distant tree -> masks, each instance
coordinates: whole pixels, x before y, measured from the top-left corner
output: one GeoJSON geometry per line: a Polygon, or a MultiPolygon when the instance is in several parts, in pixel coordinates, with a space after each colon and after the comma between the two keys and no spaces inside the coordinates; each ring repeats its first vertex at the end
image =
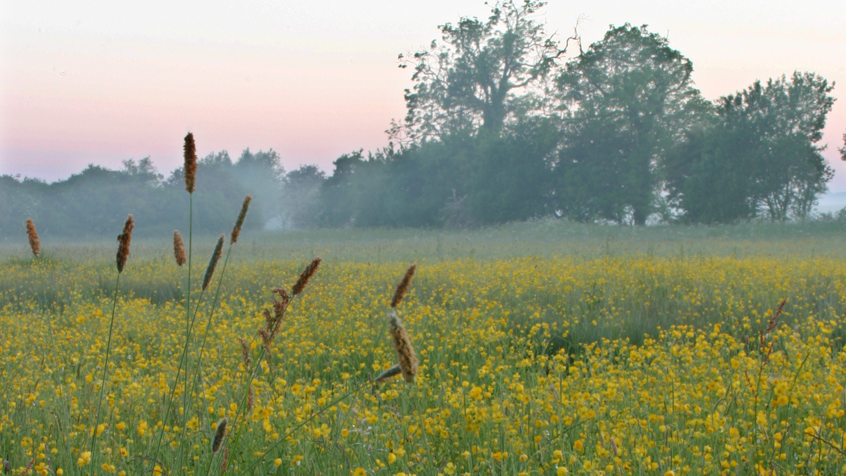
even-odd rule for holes
{"type": "Polygon", "coordinates": [[[842,160],[846,161],[846,133],[844,133],[843,136],[844,147],[838,149],[841,154],[841,160],[842,160]]]}
{"type": "MultiPolygon", "coordinates": [[[[49,187],[47,183],[38,179],[7,175],[1,175],[0,180],[0,237],[15,237],[20,238],[22,227],[27,218],[32,218],[38,225],[42,217],[46,217],[43,197],[49,187]]],[[[44,227],[49,226],[45,223],[44,227]]]]}
{"type": "Polygon", "coordinates": [[[304,165],[299,168],[287,173],[281,199],[283,224],[286,228],[295,229],[307,229],[318,225],[319,204],[319,196],[321,187],[326,179],[325,174],[315,165],[304,165]]]}
{"type": "MultiPolygon", "coordinates": [[[[233,163],[229,154],[227,150],[222,150],[222,151],[215,153],[214,152],[210,153],[199,161],[199,163],[207,166],[218,167],[228,169],[232,167],[233,163]]],[[[271,165],[275,167],[275,164],[271,165]]]]}
{"type": "Polygon", "coordinates": [[[789,80],[785,77],[770,80],[764,85],[759,81],[739,93],[721,98],[716,103],[717,122],[698,138],[688,136],[672,156],[667,169],[668,191],[673,200],[691,222],[728,222],[759,215],[779,222],[793,217],[802,219],[808,217],[820,194],[824,193],[834,173],[821,153],[823,147],[817,146],[834,100],[830,93],[833,88],[825,79],[812,73],[796,73],[789,80]]]}
{"type": "Polygon", "coordinates": [[[371,200],[381,200],[384,205],[367,207],[381,215],[362,216],[360,223],[380,223],[376,226],[407,227],[436,227],[455,222],[462,210],[448,210],[447,205],[451,197],[465,197],[472,186],[469,179],[471,170],[479,165],[477,138],[467,131],[446,135],[439,141],[430,141],[407,148],[397,153],[381,154],[385,165],[381,189],[385,191],[383,199],[373,194],[366,195],[371,200]]]}
{"type": "MultiPolygon", "coordinates": [[[[246,172],[254,172],[270,176],[266,177],[277,182],[281,181],[285,175],[285,170],[281,163],[281,158],[278,153],[272,149],[265,151],[260,150],[253,154],[248,147],[242,153],[235,165],[236,169],[246,172]]],[[[214,161],[225,161],[225,158],[215,158],[214,161]]],[[[228,153],[225,157],[228,158],[228,153]]]]}
{"type": "Polygon", "coordinates": [[[628,24],[620,27],[611,27],[600,42],[595,43],[575,60],[568,63],[565,70],[557,79],[561,104],[565,112],[561,153],[555,167],[558,184],[556,190],[557,208],[564,214],[580,220],[603,219],[642,225],[654,210],[654,198],[661,185],[656,170],[667,150],[680,138],[682,133],[707,105],[693,85],[691,78],[693,67],[689,59],[670,47],[667,39],[647,30],[647,26],[635,27],[628,24]]]}
{"type": "Polygon", "coordinates": [[[441,42],[433,40],[428,50],[416,52],[409,59],[400,54],[400,67],[414,66],[413,87],[404,92],[408,112],[403,124],[394,123],[389,131],[393,139],[406,139],[418,143],[462,130],[483,128],[496,134],[514,113],[526,107],[533,100],[532,90],[542,86],[543,81],[554,69],[560,56],[566,51],[553,36],[545,33],[543,24],[536,22],[532,17],[546,3],[534,0],[510,1],[495,4],[487,21],[462,17],[456,25],[449,23],[440,26],[441,42]]]}
{"type": "Polygon", "coordinates": [[[122,160],[122,164],[124,168],[122,172],[131,176],[137,176],[142,177],[151,182],[153,182],[157,185],[164,179],[163,175],[160,175],[149,156],[139,160],[138,164],[132,159],[122,160]]]}
{"type": "MultiPolygon", "coordinates": [[[[281,193],[285,178],[285,170],[281,163],[281,158],[278,153],[272,149],[252,153],[248,147],[242,153],[232,168],[232,173],[246,192],[253,196],[253,205],[261,206],[267,220],[280,217],[283,212],[284,205],[281,201],[281,193]]],[[[214,159],[224,163],[228,157],[228,153],[226,158],[214,159]]]]}
{"type": "Polygon", "coordinates": [[[713,124],[706,124],[686,132],[686,137],[667,155],[663,169],[669,204],[682,213],[681,220],[688,223],[732,223],[753,218],[756,213],[755,194],[750,179],[758,173],[751,161],[733,160],[738,157],[748,157],[755,154],[755,144],[750,140],[751,130],[743,124],[729,124],[717,121],[713,124]]]}
{"type": "Polygon", "coordinates": [[[318,220],[319,226],[332,227],[341,227],[351,225],[354,219],[356,208],[355,178],[359,168],[365,161],[362,155],[362,149],[341,156],[333,162],[334,168],[332,175],[322,183],[320,193],[320,203],[318,220]]]}

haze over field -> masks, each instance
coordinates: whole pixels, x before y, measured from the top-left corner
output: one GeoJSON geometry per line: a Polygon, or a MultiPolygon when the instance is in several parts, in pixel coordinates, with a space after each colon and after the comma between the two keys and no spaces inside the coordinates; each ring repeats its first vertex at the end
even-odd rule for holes
{"type": "MultiPolygon", "coordinates": [[[[88,162],[118,169],[121,159],[150,157],[165,174],[179,165],[181,136],[190,129],[200,138],[200,155],[225,149],[234,155],[245,148],[278,150],[286,170],[311,162],[329,172],[334,158],[356,149],[374,150],[388,144],[384,131],[392,119],[401,119],[406,114],[401,90],[410,86],[411,71],[397,68],[397,53],[417,50],[439,36],[436,25],[456,21],[462,16],[486,18],[490,7],[477,0],[437,1],[421,6],[400,2],[269,2],[173,2],[155,1],[132,5],[109,2],[3,2],[0,72],[0,174],[20,174],[54,181],[80,171],[88,162]]],[[[670,44],[694,61],[694,82],[708,100],[743,89],[753,82],[798,71],[813,71],[842,85],[846,79],[846,31],[842,28],[846,3],[821,0],[798,2],[783,0],[716,2],[551,2],[540,16],[564,40],[578,20],[584,46],[601,39],[609,24],[648,24],[650,30],[668,36],[670,44]]],[[[832,191],[846,191],[846,169],[836,151],[846,124],[846,104],[841,99],[830,113],[822,144],[830,144],[823,153],[837,172],[829,186],[832,191]]]]}
{"type": "Polygon", "coordinates": [[[20,2],[4,1],[0,106],[0,382],[0,473],[66,476],[259,476],[291,474],[338,476],[846,475],[846,202],[846,105],[836,103],[835,82],[846,79],[846,6],[828,1],[651,2],[545,3],[541,0],[291,3],[266,0],[138,3],[20,2]]]}

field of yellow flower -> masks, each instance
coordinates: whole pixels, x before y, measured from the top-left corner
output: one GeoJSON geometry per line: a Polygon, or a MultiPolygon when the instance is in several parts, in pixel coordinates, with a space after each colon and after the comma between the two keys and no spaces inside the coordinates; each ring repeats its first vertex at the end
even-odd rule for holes
{"type": "Polygon", "coordinates": [[[263,310],[272,306],[273,288],[290,288],[311,256],[277,258],[240,242],[228,267],[200,298],[199,282],[205,258],[194,260],[192,303],[199,303],[185,371],[175,390],[173,411],[166,411],[186,332],[186,272],[164,254],[132,255],[120,280],[107,382],[102,380],[115,274],[113,262],[71,257],[87,251],[81,246],[36,259],[6,258],[0,267],[0,455],[12,474],[68,475],[206,474],[399,475],[846,475],[846,350],[846,260],[789,256],[662,256],[456,257],[423,260],[398,311],[420,360],[415,384],[398,377],[376,385],[374,377],[397,362],[386,319],[393,289],[410,262],[396,259],[345,259],[342,253],[329,254],[302,294],[293,299],[268,353],[262,351],[263,310]],[[215,430],[225,416],[228,425],[222,447],[212,450],[215,430]],[[99,426],[93,426],[101,386],[106,386],[99,426]]]}

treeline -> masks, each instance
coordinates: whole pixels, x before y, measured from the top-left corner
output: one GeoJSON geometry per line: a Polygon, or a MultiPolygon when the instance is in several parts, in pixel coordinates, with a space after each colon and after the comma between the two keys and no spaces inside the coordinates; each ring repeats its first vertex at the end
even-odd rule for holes
{"type": "Polygon", "coordinates": [[[288,180],[309,198],[290,216],[295,227],[423,227],[483,225],[553,216],[584,222],[606,222],[641,225],[649,221],[714,224],[756,219],[778,220],[807,219],[834,174],[817,145],[834,101],[831,83],[814,73],[800,73],[755,83],[736,93],[708,102],[692,84],[692,62],[668,44],[668,40],[644,27],[611,27],[603,39],[583,51],[577,37],[570,38],[581,50],[574,60],[561,64],[557,61],[564,51],[531,17],[542,3],[500,4],[485,23],[472,18],[441,26],[442,41],[411,57],[415,86],[405,93],[409,113],[403,122],[391,125],[392,146],[365,156],[359,150],[336,159],[332,175],[326,179],[304,169],[288,180]]]}
{"type": "MultiPolygon", "coordinates": [[[[175,170],[167,177],[159,174],[149,157],[138,161],[125,159],[122,170],[110,170],[93,164],[66,180],[48,184],[40,180],[7,176],[0,176],[0,237],[20,237],[26,218],[32,218],[37,224],[39,233],[46,236],[77,237],[108,236],[116,229],[120,229],[127,213],[132,213],[138,226],[136,234],[142,236],[166,236],[177,228],[185,232],[188,216],[182,168],[175,170]]],[[[280,197],[280,183],[285,178],[278,153],[272,150],[252,153],[247,148],[234,164],[226,151],[209,155],[198,162],[196,190],[194,194],[194,231],[201,233],[220,233],[229,229],[245,195],[252,194],[254,199],[245,228],[263,229],[268,219],[274,219],[280,197]]]]}
{"type": "MultiPolygon", "coordinates": [[[[602,40],[583,49],[578,33],[560,41],[535,20],[543,2],[498,3],[486,20],[466,18],[439,26],[441,36],[426,49],[400,58],[400,68],[411,68],[413,87],[405,91],[407,117],[389,126],[390,146],[374,152],[353,151],[336,159],[330,176],[311,164],[285,174],[274,151],[251,154],[248,149],[234,164],[225,151],[203,158],[198,176],[197,212],[203,216],[194,222],[216,233],[233,213],[244,193],[254,193],[266,227],[294,229],[329,227],[468,227],[553,216],[577,221],[642,225],[650,222],[715,224],[757,219],[776,220],[807,219],[834,174],[818,145],[833,102],[833,84],[813,73],[795,73],[752,85],[713,101],[706,100],[692,82],[693,63],[660,35],[628,24],[610,28],[602,40]],[[564,59],[574,47],[579,49],[569,62],[564,59]]],[[[164,231],[185,223],[184,206],[172,206],[181,170],[166,179],[157,175],[149,161],[129,162],[121,172],[92,167],[64,182],[50,184],[4,177],[0,183],[0,198],[19,224],[28,215],[51,217],[45,226],[82,234],[115,228],[127,210],[141,210],[164,231]]],[[[251,211],[254,227],[261,223],[251,211]]]]}

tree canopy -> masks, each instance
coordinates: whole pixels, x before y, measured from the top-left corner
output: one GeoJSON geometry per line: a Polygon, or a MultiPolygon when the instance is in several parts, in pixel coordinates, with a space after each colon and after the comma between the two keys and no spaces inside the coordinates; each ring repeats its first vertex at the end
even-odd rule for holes
{"type": "Polygon", "coordinates": [[[428,49],[416,52],[409,57],[400,54],[400,67],[413,66],[413,87],[404,92],[408,112],[402,124],[394,124],[390,132],[393,138],[405,137],[413,142],[442,138],[450,133],[481,128],[497,134],[507,121],[532,109],[537,101],[543,100],[543,81],[554,71],[567,48],[568,39],[563,47],[555,37],[546,33],[543,24],[534,19],[534,14],[546,3],[532,0],[516,3],[510,0],[495,5],[485,22],[475,18],[461,18],[457,24],[447,23],[440,26],[441,41],[433,40],[428,49]]]}

